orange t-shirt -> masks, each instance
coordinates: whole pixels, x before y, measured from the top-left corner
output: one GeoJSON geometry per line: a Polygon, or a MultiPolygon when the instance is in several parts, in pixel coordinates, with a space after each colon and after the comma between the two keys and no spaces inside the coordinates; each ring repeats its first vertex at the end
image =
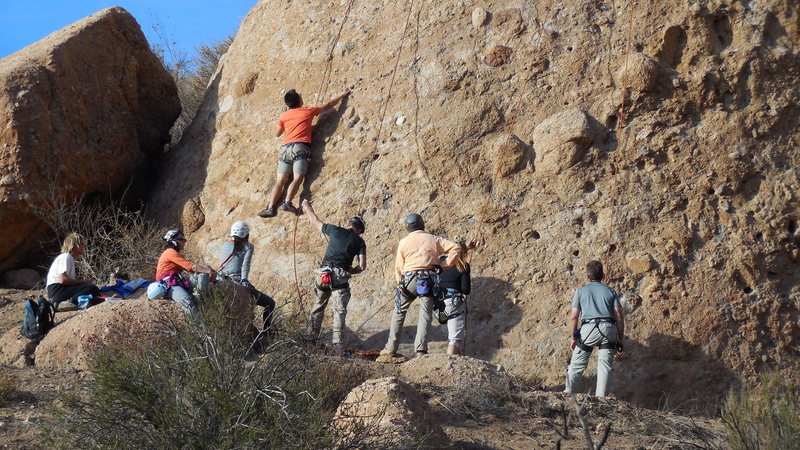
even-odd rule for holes
{"type": "Polygon", "coordinates": [[[300,107],[290,109],[281,114],[279,118],[278,125],[284,129],[284,137],[282,145],[296,142],[311,143],[312,139],[311,134],[311,125],[314,117],[320,114],[322,108],[318,107],[300,107]]]}
{"type": "Polygon", "coordinates": [[[168,272],[172,271],[180,273],[184,270],[193,271],[194,267],[193,263],[185,258],[181,253],[172,248],[167,248],[161,255],[157,264],[156,281],[160,280],[168,272]]]}

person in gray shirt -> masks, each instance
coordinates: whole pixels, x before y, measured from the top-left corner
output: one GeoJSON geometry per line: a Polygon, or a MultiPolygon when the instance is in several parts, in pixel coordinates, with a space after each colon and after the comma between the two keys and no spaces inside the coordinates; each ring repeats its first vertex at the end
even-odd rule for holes
{"type": "Polygon", "coordinates": [[[589,283],[580,288],[573,297],[569,321],[571,360],[568,370],[564,392],[574,393],[578,383],[588,363],[589,358],[594,347],[599,347],[596,392],[597,397],[606,396],[615,354],[621,354],[624,335],[624,316],[617,293],[601,282],[604,276],[602,263],[591,260],[586,267],[589,283]],[[577,327],[579,318],[581,325],[577,327]]]}
{"type": "Polygon", "coordinates": [[[270,326],[276,303],[270,296],[259,291],[248,281],[251,261],[255,246],[249,242],[249,227],[244,221],[237,221],[232,225],[230,233],[230,240],[223,245],[221,252],[221,264],[218,273],[219,278],[231,280],[248,288],[252,297],[256,300],[256,304],[263,307],[263,331],[268,331],[270,326]]]}

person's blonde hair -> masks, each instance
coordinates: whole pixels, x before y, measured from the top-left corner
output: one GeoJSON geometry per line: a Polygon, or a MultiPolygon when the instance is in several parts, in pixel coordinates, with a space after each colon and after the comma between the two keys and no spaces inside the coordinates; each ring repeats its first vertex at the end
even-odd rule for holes
{"type": "Polygon", "coordinates": [[[461,272],[466,271],[466,267],[469,263],[469,250],[467,247],[467,238],[463,236],[457,235],[453,240],[460,246],[461,250],[457,259],[456,264],[457,269],[461,272]]]}
{"type": "Polygon", "coordinates": [[[75,232],[70,232],[64,240],[61,247],[61,253],[67,253],[71,252],[73,248],[77,246],[81,246],[85,245],[85,240],[83,236],[75,232]]]}

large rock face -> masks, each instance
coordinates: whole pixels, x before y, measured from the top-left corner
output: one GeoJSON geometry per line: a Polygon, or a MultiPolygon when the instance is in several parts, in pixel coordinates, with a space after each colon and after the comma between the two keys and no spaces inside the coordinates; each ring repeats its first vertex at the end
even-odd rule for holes
{"type": "Polygon", "coordinates": [[[2,116],[0,135],[0,227],[6,235],[0,244],[0,271],[23,261],[39,244],[37,233],[41,230],[41,223],[31,210],[45,197],[61,195],[68,201],[90,192],[113,190],[125,183],[147,157],[157,155],[169,139],[169,129],[181,110],[174,82],[150,48],[137,22],[121,7],[106,9],[62,29],[36,43],[0,60],[0,109],[2,116]]]}
{"type": "MultiPolygon", "coordinates": [[[[627,67],[628,3],[562,1],[548,11],[540,3],[468,2],[450,0],[425,4],[397,2],[355,3],[347,16],[344,3],[259,2],[248,15],[214,79],[200,112],[180,145],[171,154],[153,201],[164,222],[177,223],[186,209],[194,211],[190,247],[214,260],[232,222],[247,219],[257,249],[251,281],[276,298],[297,300],[293,261],[307,308],[313,271],[323,255],[326,240],[305,221],[284,213],[266,221],[254,215],[267,204],[280,143],[274,136],[284,89],[297,88],[308,104],[320,104],[347,85],[354,89],[351,99],[317,121],[310,173],[305,187],[323,221],[343,224],[352,213],[366,214],[369,272],[353,278],[348,325],[367,348],[384,345],[392,305],[393,261],[397,242],[406,234],[401,219],[410,212],[422,213],[431,231],[479,238],[483,244],[473,259],[473,294],[470,298],[466,354],[501,363],[517,374],[543,376],[550,385],[563,383],[568,340],[566,321],[573,291],[585,282],[584,264],[604,257],[610,239],[609,283],[623,294],[628,315],[626,356],[615,364],[614,394],[650,406],[717,399],[733,383],[754,381],[758,372],[778,368],[797,375],[799,271],[798,152],[800,6],[787,0],[756,2],[650,2],[636,6],[627,67]],[[325,79],[327,57],[342,24],[325,79]],[[402,43],[397,72],[392,69],[402,43]]],[[[443,352],[442,334],[436,334],[431,351],[443,352]]],[[[407,326],[416,324],[416,309],[411,309],[407,326]]]]}

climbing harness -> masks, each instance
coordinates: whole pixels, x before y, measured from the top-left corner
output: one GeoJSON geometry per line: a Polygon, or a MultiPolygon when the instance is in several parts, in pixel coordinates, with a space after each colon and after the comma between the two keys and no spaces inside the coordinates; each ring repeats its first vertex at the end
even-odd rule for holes
{"type": "Polygon", "coordinates": [[[317,279],[317,286],[320,290],[327,291],[343,287],[348,283],[351,276],[351,273],[345,269],[331,265],[325,265],[316,269],[317,279]]]}
{"type": "MultiPolygon", "coordinates": [[[[597,318],[582,320],[581,323],[582,326],[590,323],[594,323],[594,327],[589,332],[590,335],[596,329],[607,342],[595,346],[602,350],[613,350],[618,351],[619,343],[615,340],[613,341],[600,330],[599,325],[600,323],[607,322],[615,325],[617,323],[613,318],[607,317],[597,318]]],[[[576,346],[585,352],[592,353],[594,346],[589,346],[584,343],[580,335],[580,330],[577,330],[576,346]]]]}

